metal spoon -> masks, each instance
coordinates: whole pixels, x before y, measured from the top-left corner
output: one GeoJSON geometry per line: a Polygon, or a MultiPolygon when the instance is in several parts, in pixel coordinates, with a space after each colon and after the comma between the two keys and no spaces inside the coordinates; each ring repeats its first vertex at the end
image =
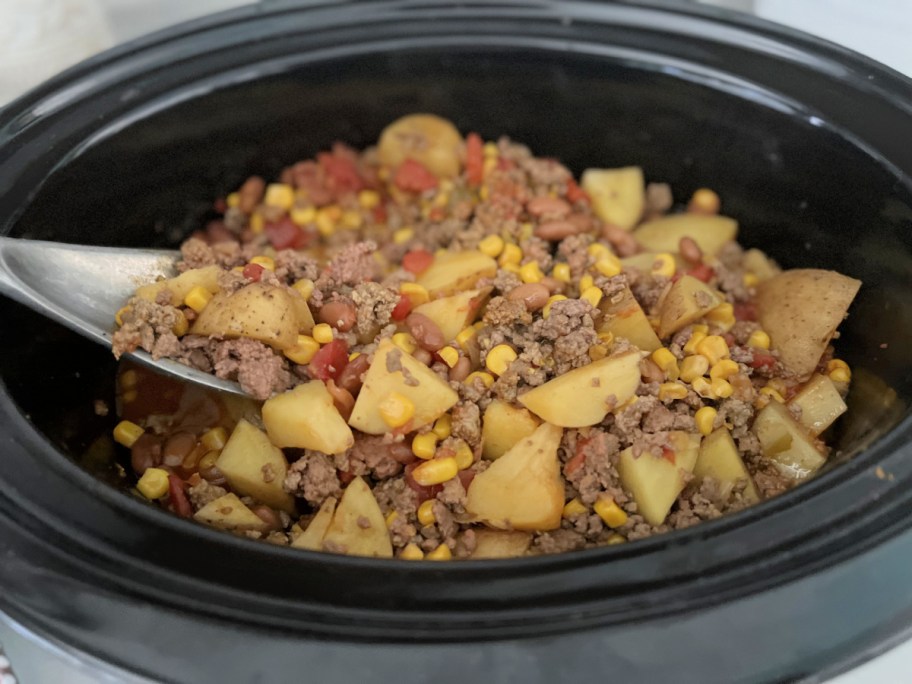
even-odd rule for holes
{"type": "MultiPolygon", "coordinates": [[[[139,286],[153,281],[159,276],[170,277],[177,274],[175,263],[179,256],[178,251],[99,247],[0,237],[0,293],[5,295],[65,325],[75,331],[110,348],[115,314],[139,286]]],[[[218,390],[239,394],[245,394],[236,382],[221,379],[172,360],[165,359],[155,360],[146,352],[139,350],[128,356],[159,371],[218,390]]]]}

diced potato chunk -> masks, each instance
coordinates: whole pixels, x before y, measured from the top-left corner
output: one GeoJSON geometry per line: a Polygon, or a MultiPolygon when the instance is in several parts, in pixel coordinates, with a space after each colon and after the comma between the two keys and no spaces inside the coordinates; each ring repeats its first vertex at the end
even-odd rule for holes
{"type": "Polygon", "coordinates": [[[492,288],[486,288],[466,291],[427,302],[415,308],[414,311],[428,317],[440,328],[444,338],[448,342],[454,340],[457,334],[476,320],[478,314],[490,295],[492,288]]]}
{"type": "Polygon", "coordinates": [[[671,447],[674,462],[663,456],[656,456],[648,451],[634,457],[633,447],[628,447],[619,454],[618,471],[622,484],[633,496],[639,511],[648,523],[655,525],[662,524],[674,503],[686,484],[685,475],[692,472],[699,454],[700,439],[698,435],[679,432],[671,433],[671,447]]]}
{"type": "MultiPolygon", "coordinates": [[[[623,269],[627,269],[634,268],[645,273],[652,272],[660,253],[650,251],[651,252],[643,252],[622,258],[620,261],[623,269]]],[[[680,270],[686,266],[686,262],[675,252],[669,252],[674,257],[676,269],[680,270]]]]}
{"type": "Polygon", "coordinates": [[[493,460],[500,457],[522,439],[532,434],[541,422],[527,409],[514,406],[496,398],[489,404],[484,413],[482,427],[482,457],[493,460]]]}
{"type": "Polygon", "coordinates": [[[813,439],[804,428],[794,421],[785,405],[772,400],[756,417],[753,429],[759,440],[765,457],[773,462],[783,474],[796,480],[806,479],[820,468],[825,463],[826,458],[817,447],[813,439]]]}
{"type": "Polygon", "coordinates": [[[519,442],[473,479],[468,489],[465,507],[469,514],[495,528],[533,531],[555,529],[560,526],[564,499],[564,486],[559,467],[558,450],[563,431],[560,427],[544,423],[533,433],[519,442]]]}
{"type": "MultiPolygon", "coordinates": [[[[216,294],[195,320],[190,332],[196,335],[229,338],[246,337],[260,341],[277,349],[286,349],[296,345],[298,333],[308,329],[307,319],[310,315],[306,302],[293,289],[252,282],[233,293],[221,292],[216,294]]],[[[313,319],[309,318],[309,324],[312,329],[313,319]]]]}
{"type": "Polygon", "coordinates": [[[738,225],[734,219],[719,215],[677,214],[664,217],[642,224],[633,234],[646,251],[657,252],[678,252],[681,238],[689,237],[696,242],[705,255],[715,256],[724,244],[735,239],[737,235],[738,225]]]}
{"type": "Polygon", "coordinates": [[[212,526],[227,530],[244,531],[250,530],[264,532],[268,528],[268,524],[243,503],[234,493],[228,493],[207,504],[194,514],[194,518],[198,521],[212,526]]]}
{"type": "Polygon", "coordinates": [[[757,294],[758,315],[761,326],[770,336],[773,348],[778,350],[783,364],[799,376],[806,376],[813,372],[837,328],[843,320],[862,282],[835,272],[816,269],[797,269],[784,272],[759,284],[757,294]]]}
{"type": "Polygon", "coordinates": [[[721,499],[726,499],[734,487],[741,481],[746,483],[742,496],[748,503],[756,503],[759,499],[755,485],[738,451],[736,444],[727,428],[721,427],[703,439],[700,449],[699,456],[693,470],[694,476],[700,481],[711,476],[719,485],[721,499]]]}
{"type": "Polygon", "coordinates": [[[600,219],[606,223],[629,230],[638,223],[643,214],[645,199],[645,183],[641,167],[624,167],[613,169],[600,169],[594,168],[586,169],[581,178],[581,186],[590,196],[593,210],[600,219]]]}
{"type": "Polygon", "coordinates": [[[260,502],[290,513],[294,511],[293,497],[284,491],[283,484],[288,467],[287,461],[282,451],[271,443],[265,433],[246,420],[240,420],[235,428],[216,462],[216,466],[226,478],[233,489],[260,502]]]}
{"type": "Polygon", "coordinates": [[[475,539],[475,548],[471,555],[472,559],[491,559],[519,557],[525,555],[531,543],[532,537],[531,533],[514,530],[491,530],[479,529],[474,531],[475,539]]]}
{"type": "Polygon", "coordinates": [[[400,118],[388,125],[381,133],[378,144],[378,156],[382,164],[394,169],[407,159],[412,159],[422,164],[439,177],[452,177],[459,174],[462,143],[462,138],[453,124],[444,118],[430,114],[411,114],[400,118]]]}
{"type": "Polygon", "coordinates": [[[346,488],[322,540],[323,550],[359,556],[391,558],[393,554],[391,542],[382,512],[371,490],[362,478],[356,477],[346,488]]]}
{"type": "Polygon", "coordinates": [[[707,313],[721,304],[723,300],[719,294],[700,280],[688,275],[684,275],[674,283],[662,302],[660,312],[659,337],[663,339],[700,319],[707,313]]]}
{"type": "Polygon", "coordinates": [[[847,406],[835,385],[829,377],[822,375],[815,375],[795,397],[790,400],[789,405],[799,407],[801,411],[799,421],[814,437],[825,430],[841,415],[847,410],[847,406]]]}
{"type": "Polygon", "coordinates": [[[335,407],[332,397],[322,381],[314,380],[271,398],[262,405],[262,416],[270,441],[280,448],[290,447],[311,449],[328,454],[341,453],[352,447],[354,441],[352,431],[335,407]]]}
{"type": "Polygon", "coordinates": [[[625,287],[623,291],[612,297],[603,297],[598,306],[604,315],[599,327],[599,332],[611,332],[615,338],[623,338],[645,352],[651,352],[661,347],[661,342],[648,320],[643,310],[633,295],[629,287],[625,287]]]}
{"type": "Polygon", "coordinates": [[[747,249],[744,256],[743,263],[746,270],[756,275],[759,281],[765,281],[779,274],[781,271],[777,265],[767,257],[765,253],[757,248],[747,249]]]}
{"type": "Polygon", "coordinates": [[[170,293],[172,306],[181,306],[188,293],[196,287],[202,287],[213,294],[219,292],[218,278],[222,270],[217,264],[201,268],[189,270],[173,278],[159,281],[139,287],[135,293],[137,297],[153,302],[161,292],[167,289],[170,293]]]}
{"type": "Polygon", "coordinates": [[[426,288],[431,298],[437,298],[473,288],[481,278],[492,277],[496,274],[497,266],[495,260],[479,251],[471,250],[460,252],[446,252],[436,255],[432,264],[417,278],[417,283],[426,288]]]}
{"type": "Polygon", "coordinates": [[[449,385],[425,365],[395,346],[388,339],[382,341],[375,353],[349,420],[349,425],[368,434],[377,435],[392,431],[384,421],[379,410],[381,402],[392,393],[398,393],[413,403],[415,408],[414,416],[402,430],[406,432],[417,429],[435,420],[452,407],[458,401],[458,395],[449,385]]]}
{"type": "Polygon", "coordinates": [[[337,501],[334,497],[330,497],[324,500],[320,508],[314,516],[305,530],[304,530],[294,538],[291,544],[292,547],[310,550],[321,550],[323,539],[331,523],[337,505],[337,501]]]}
{"type": "Polygon", "coordinates": [[[637,351],[630,351],[619,355],[599,360],[561,375],[521,395],[518,400],[527,408],[547,422],[564,427],[583,427],[597,424],[611,411],[634,395],[640,382],[639,362],[643,355],[637,351]]]}

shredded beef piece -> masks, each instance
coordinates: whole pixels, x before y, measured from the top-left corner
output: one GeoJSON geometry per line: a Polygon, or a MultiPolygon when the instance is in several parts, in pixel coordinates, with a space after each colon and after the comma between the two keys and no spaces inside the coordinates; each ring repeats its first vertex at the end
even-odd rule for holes
{"type": "Polygon", "coordinates": [[[219,242],[212,246],[208,245],[202,240],[198,238],[190,238],[181,245],[181,252],[182,260],[177,263],[178,271],[182,271],[213,265],[218,265],[224,268],[230,268],[243,264],[245,260],[242,252],[242,248],[238,243],[231,241],[219,242]]]}
{"type": "Polygon", "coordinates": [[[281,280],[290,284],[302,279],[317,280],[319,270],[316,260],[302,252],[289,249],[277,251],[275,259],[275,275],[281,280]]]}
{"type": "Polygon", "coordinates": [[[375,336],[378,330],[390,323],[392,312],[399,300],[398,290],[394,290],[374,282],[366,281],[356,285],[350,296],[356,307],[357,315],[356,330],[362,339],[375,336]]]}
{"type": "Polygon", "coordinates": [[[631,289],[634,296],[646,312],[652,312],[658,303],[670,281],[669,279],[663,276],[651,276],[649,277],[640,277],[631,283],[631,289]]]}
{"type": "Polygon", "coordinates": [[[546,319],[536,320],[532,327],[533,335],[551,341],[553,346],[552,356],[554,362],[553,375],[560,375],[570,370],[590,363],[591,359],[588,354],[589,348],[598,342],[598,337],[594,327],[593,314],[595,310],[588,301],[577,299],[555,301],[551,306],[550,316],[546,319]]]}
{"type": "Polygon", "coordinates": [[[178,355],[180,351],[180,341],[172,332],[181,315],[175,307],[148,301],[134,296],[128,302],[127,309],[122,316],[123,324],[113,335],[112,342],[113,353],[116,358],[140,348],[150,353],[155,359],[178,355]]]}
{"type": "Polygon", "coordinates": [[[522,263],[527,263],[533,261],[537,262],[543,272],[549,271],[552,264],[552,260],[549,243],[544,240],[533,236],[524,241],[522,245],[524,258],[522,263]]]}
{"type": "Polygon", "coordinates": [[[234,293],[251,282],[242,274],[234,271],[226,271],[219,274],[217,282],[220,289],[227,294],[234,293]]]}
{"type": "Polygon", "coordinates": [[[457,514],[461,514],[465,512],[465,504],[467,493],[465,488],[459,478],[454,478],[445,482],[441,491],[437,496],[437,500],[444,504],[452,511],[457,514]]]}
{"type": "Polygon", "coordinates": [[[524,303],[520,300],[511,300],[501,296],[497,296],[492,298],[488,303],[483,319],[485,323],[491,326],[511,326],[518,323],[529,326],[532,322],[532,315],[528,312],[524,303]]]}
{"type": "Polygon", "coordinates": [[[319,507],[325,499],[331,496],[336,497],[341,496],[341,488],[336,469],[330,457],[319,452],[306,450],[305,455],[290,465],[284,480],[284,489],[295,496],[303,498],[312,506],[319,507]]]}
{"type": "Polygon", "coordinates": [[[456,405],[452,410],[452,435],[466,441],[474,451],[481,445],[481,416],[480,411],[477,405],[473,403],[461,402],[456,405]]]}
{"type": "Polygon", "coordinates": [[[440,533],[440,537],[452,550],[456,545],[456,535],[459,529],[459,525],[454,518],[453,514],[448,507],[438,500],[432,504],[435,518],[435,523],[440,533]]]}
{"type": "Polygon", "coordinates": [[[213,485],[204,479],[201,479],[199,483],[189,488],[188,493],[190,501],[195,511],[197,511],[213,501],[214,501],[228,493],[226,489],[217,485],[213,485]]]}
{"type": "Polygon", "coordinates": [[[369,475],[378,480],[384,480],[399,474],[402,470],[402,464],[394,459],[391,454],[389,441],[383,436],[364,435],[358,434],[353,447],[346,454],[348,468],[343,468],[358,476],[369,475]]]}
{"type": "Polygon", "coordinates": [[[565,184],[572,179],[572,175],[567,168],[555,160],[551,159],[535,158],[530,155],[520,161],[520,166],[528,175],[533,186],[552,186],[565,184]]]}
{"type": "Polygon", "coordinates": [[[377,274],[377,265],[372,255],[377,249],[376,243],[372,241],[355,242],[347,246],[335,257],[319,276],[315,284],[316,288],[327,294],[333,292],[335,288],[344,285],[353,287],[364,281],[373,279],[377,274]]]}
{"type": "MultiPolygon", "coordinates": [[[[489,284],[493,286],[496,292],[506,293],[523,283],[516,274],[510,271],[498,269],[496,276],[489,284]]],[[[480,282],[478,287],[485,286],[480,282]]]]}
{"type": "Polygon", "coordinates": [[[225,340],[216,346],[213,361],[214,372],[218,377],[226,379],[237,379],[243,390],[253,397],[262,400],[268,399],[273,393],[284,391],[293,384],[292,376],[288,369],[285,359],[265,344],[249,338],[239,338],[235,340],[225,340]]]}
{"type": "Polygon", "coordinates": [[[578,431],[568,431],[565,435],[566,453],[568,457],[583,455],[583,463],[581,467],[565,476],[569,484],[576,488],[583,503],[590,505],[595,502],[601,493],[605,493],[622,507],[631,499],[620,484],[619,477],[616,466],[621,441],[616,436],[601,429],[591,429],[586,436],[579,435],[578,431]]]}
{"type": "Polygon", "coordinates": [[[573,278],[580,278],[588,266],[590,261],[590,256],[587,251],[588,247],[593,241],[591,236],[587,234],[579,234],[569,236],[560,242],[557,249],[557,254],[567,263],[571,270],[571,274],[573,278]]]}
{"type": "Polygon", "coordinates": [[[561,553],[585,548],[586,542],[585,536],[573,530],[561,528],[556,530],[539,534],[533,539],[533,543],[530,550],[534,553],[543,554],[561,553]]]}

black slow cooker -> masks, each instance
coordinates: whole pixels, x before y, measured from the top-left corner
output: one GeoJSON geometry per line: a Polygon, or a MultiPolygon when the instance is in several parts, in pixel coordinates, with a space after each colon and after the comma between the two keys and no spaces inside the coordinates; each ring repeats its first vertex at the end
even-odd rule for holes
{"type": "Polygon", "coordinates": [[[815,680],[856,664],[903,638],[912,623],[912,486],[912,362],[912,83],[886,68],[838,47],[765,22],[686,4],[570,1],[440,3],[429,0],[388,0],[365,3],[264,3],[154,34],[81,64],[8,106],[0,115],[0,220],[3,232],[20,237],[123,246],[173,245],[205,218],[210,202],[253,172],[266,176],[339,140],[365,146],[390,121],[410,111],[436,112],[489,139],[505,133],[574,168],[640,164],[650,179],[670,182],[681,201],[702,185],[713,187],[742,226],[741,241],[765,250],[787,267],[811,265],[840,270],[865,282],[838,345],[855,372],[850,412],[839,428],[836,454],[827,473],[783,496],[715,522],[634,543],[553,557],[443,564],[367,560],[274,547],[217,532],[158,511],[105,481],[91,445],[117,418],[95,416],[92,400],[112,398],[115,364],[109,352],[8,301],[0,302],[3,328],[0,362],[0,610],[48,641],[152,679],[178,682],[395,681],[562,681],[596,676],[618,682],[734,682],[815,680]]]}

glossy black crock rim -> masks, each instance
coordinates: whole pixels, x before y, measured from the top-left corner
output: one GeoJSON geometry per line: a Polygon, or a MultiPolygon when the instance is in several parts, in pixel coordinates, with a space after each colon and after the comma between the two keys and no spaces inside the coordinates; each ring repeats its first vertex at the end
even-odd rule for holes
{"type": "MultiPolygon", "coordinates": [[[[157,604],[195,611],[250,625],[293,628],[303,633],[352,639],[404,640],[421,628],[429,639],[487,639],[567,631],[655,618],[770,588],[867,550],[910,526],[908,481],[912,476],[912,421],[909,417],[855,460],[786,495],[734,516],[624,546],[516,561],[482,561],[442,566],[314,554],[237,539],[167,515],[106,486],[65,458],[28,424],[3,389],[0,411],[5,432],[16,437],[17,449],[43,462],[43,466],[115,515],[163,533],[191,538],[215,548],[272,563],[320,567],[322,577],[352,578],[378,572],[399,580],[399,606],[377,601],[371,594],[345,605],[318,595],[265,597],[228,582],[214,583],[164,567],[146,565],[151,559],[136,556],[74,526],[58,512],[33,511],[55,517],[61,528],[73,530],[73,547],[66,550],[75,567],[114,590],[157,604]],[[717,558],[693,559],[694,544],[713,543],[717,558]],[[790,517],[799,514],[818,523],[794,533],[790,517]],[[605,573],[625,566],[627,581],[612,585],[605,573]],[[751,530],[754,546],[743,549],[737,536],[751,530]],[[892,480],[874,476],[875,465],[894,475],[892,480]],[[679,565],[660,573],[656,564],[679,565]],[[138,578],[156,577],[157,582],[140,582],[138,578]]],[[[872,96],[887,99],[912,115],[912,89],[908,80],[868,59],[815,38],[750,17],[687,4],[643,3],[464,3],[452,8],[438,2],[377,2],[367,6],[312,5],[304,10],[328,24],[401,19],[407,11],[411,20],[429,13],[465,21],[473,17],[520,17],[530,25],[572,17],[574,22],[638,18],[643,12],[684,20],[672,28],[685,34],[710,23],[720,31],[711,40],[752,38],[755,50],[790,49],[795,60],[812,55],[818,68],[831,62],[847,69],[850,83],[872,96]],[[855,83],[866,74],[876,74],[876,82],[855,83]]],[[[279,22],[303,10],[290,4],[277,3],[271,8],[242,8],[161,32],[109,51],[49,81],[0,113],[0,145],[13,146],[36,122],[78,105],[84,97],[185,56],[182,51],[210,32],[230,31],[242,23],[279,22]]],[[[12,504],[26,511],[36,505],[6,490],[12,504]]]]}

